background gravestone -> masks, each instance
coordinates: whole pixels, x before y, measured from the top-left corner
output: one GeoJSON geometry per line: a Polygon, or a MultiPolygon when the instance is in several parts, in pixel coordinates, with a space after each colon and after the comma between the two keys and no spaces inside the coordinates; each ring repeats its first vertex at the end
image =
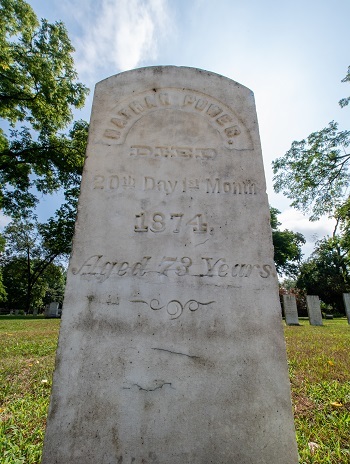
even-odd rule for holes
{"type": "Polygon", "coordinates": [[[307,301],[307,308],[309,319],[310,325],[321,326],[323,325],[322,316],[319,297],[315,295],[307,295],[306,299],[307,301]]]}
{"type": "Polygon", "coordinates": [[[299,324],[297,308],[295,295],[289,294],[284,294],[283,297],[283,304],[285,316],[285,321],[287,325],[301,325],[299,324]]]}
{"type": "Polygon", "coordinates": [[[43,463],[105,464],[109,463],[214,464],[251,463],[290,464],[298,462],[290,397],[290,390],[271,237],[270,219],[254,100],[251,90],[221,76],[194,68],[155,67],[133,70],[105,80],[96,85],[73,250],[69,267],[53,390],[45,439],[43,463]]]}
{"type": "Polygon", "coordinates": [[[349,325],[350,323],[350,294],[348,293],[344,293],[343,295],[343,299],[345,307],[348,323],[349,325]]]}
{"type": "Polygon", "coordinates": [[[45,317],[59,317],[59,302],[52,302],[46,306],[45,311],[45,317]]]}

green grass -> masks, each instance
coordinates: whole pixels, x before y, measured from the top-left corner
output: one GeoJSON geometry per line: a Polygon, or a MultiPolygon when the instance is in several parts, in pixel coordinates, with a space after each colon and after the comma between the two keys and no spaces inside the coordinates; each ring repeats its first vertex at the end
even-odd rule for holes
{"type": "Polygon", "coordinates": [[[2,464],[35,464],[40,462],[51,383],[59,325],[59,320],[14,316],[12,317],[0,317],[0,453],[2,464]]]}
{"type": "Polygon", "coordinates": [[[350,327],[345,319],[336,319],[331,321],[324,321],[324,326],[320,327],[310,326],[307,321],[301,321],[302,327],[286,327],[285,331],[295,420],[300,460],[302,464],[330,464],[350,463],[350,327]]]}
{"type": "MultiPolygon", "coordinates": [[[[350,464],[350,327],[345,319],[324,321],[324,327],[311,327],[307,321],[301,321],[302,327],[285,327],[297,438],[301,464],[350,464]]],[[[1,464],[40,464],[41,453],[52,378],[59,325],[59,320],[28,317],[0,317],[0,456],[1,464]]]]}

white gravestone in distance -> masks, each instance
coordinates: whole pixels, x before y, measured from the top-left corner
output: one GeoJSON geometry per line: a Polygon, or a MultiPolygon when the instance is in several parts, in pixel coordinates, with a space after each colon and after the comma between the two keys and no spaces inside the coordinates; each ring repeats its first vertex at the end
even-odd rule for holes
{"type": "Polygon", "coordinates": [[[217,464],[247,463],[292,464],[298,461],[290,397],[290,390],[271,237],[270,219],[254,99],[250,90],[227,78],[202,70],[169,66],[137,69],[108,78],[96,85],[73,249],[69,267],[53,390],[45,439],[43,463],[76,464],[142,463],[177,464],[217,464]]]}
{"type": "Polygon", "coordinates": [[[45,316],[48,317],[58,317],[59,315],[59,303],[57,302],[52,302],[46,307],[45,312],[45,316]]]}
{"type": "Polygon", "coordinates": [[[344,293],[343,295],[343,299],[345,307],[348,323],[349,325],[350,323],[350,294],[348,293],[344,293]]]}
{"type": "Polygon", "coordinates": [[[284,294],[283,297],[283,305],[285,316],[285,321],[287,325],[299,325],[298,315],[295,295],[289,294],[284,294]]]}
{"type": "Polygon", "coordinates": [[[306,299],[307,301],[307,308],[309,319],[309,321],[310,325],[321,326],[323,325],[322,316],[319,297],[316,295],[307,295],[306,299]]]}

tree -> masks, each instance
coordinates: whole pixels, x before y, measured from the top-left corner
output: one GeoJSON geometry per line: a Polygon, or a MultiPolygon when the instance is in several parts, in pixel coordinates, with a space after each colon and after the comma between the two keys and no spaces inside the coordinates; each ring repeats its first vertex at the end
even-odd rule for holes
{"type": "Polygon", "coordinates": [[[277,209],[270,206],[270,211],[272,234],[274,249],[274,259],[277,271],[280,275],[284,274],[290,276],[295,276],[298,270],[302,257],[301,245],[305,243],[305,239],[301,233],[285,230],[283,231],[279,230],[280,222],[278,222],[277,216],[281,212],[277,209]]]}
{"type": "Polygon", "coordinates": [[[51,263],[48,267],[43,277],[45,288],[45,295],[42,301],[42,307],[52,302],[57,302],[61,304],[63,303],[64,294],[66,279],[66,269],[62,266],[51,263]]]}
{"type": "Polygon", "coordinates": [[[72,56],[73,48],[68,37],[66,29],[62,22],[50,24],[43,18],[40,24],[30,5],[23,0],[0,0],[1,19],[0,26],[0,55],[1,61],[0,104],[0,116],[14,124],[19,121],[26,121],[37,131],[47,130],[51,132],[63,128],[72,120],[72,106],[78,108],[83,106],[87,89],[81,83],[75,82],[77,77],[72,56]]]}
{"type": "Polygon", "coordinates": [[[318,295],[323,302],[332,306],[335,311],[344,313],[344,307],[342,294],[350,291],[350,279],[349,272],[350,268],[349,249],[344,248],[345,243],[341,236],[333,235],[333,237],[328,237],[318,242],[315,250],[307,261],[300,267],[300,274],[297,280],[297,287],[304,290],[309,294],[318,295]]]}
{"type": "MultiPolygon", "coordinates": [[[[53,300],[62,303],[65,283],[65,272],[63,267],[53,263],[49,264],[45,270],[36,281],[31,290],[29,309],[27,302],[27,282],[25,278],[27,270],[27,262],[25,258],[21,257],[12,257],[2,267],[4,284],[8,290],[6,299],[0,298],[4,306],[11,310],[16,309],[24,309],[26,312],[42,308],[53,300]]],[[[37,264],[35,260],[31,263],[34,267],[37,264]]]]}
{"type": "MultiPolygon", "coordinates": [[[[7,293],[3,282],[3,276],[1,268],[0,269],[0,301],[5,301],[7,297],[7,293]]],[[[0,257],[3,253],[5,248],[5,240],[3,236],[1,234],[0,237],[0,257]]]]}
{"type": "Polygon", "coordinates": [[[87,123],[77,121],[66,136],[57,132],[65,129],[72,120],[72,109],[82,107],[88,90],[84,85],[76,81],[77,77],[72,56],[73,49],[63,23],[59,22],[52,24],[43,19],[39,22],[30,5],[22,0],[0,0],[0,118],[7,121],[12,127],[8,134],[0,132],[0,206],[6,214],[18,217],[34,208],[38,201],[32,189],[34,186],[40,194],[51,193],[62,188],[72,193],[79,183],[87,139],[87,123]]]}
{"type": "Polygon", "coordinates": [[[33,186],[41,194],[50,194],[63,188],[67,201],[77,200],[86,147],[88,126],[84,121],[77,121],[67,135],[61,134],[40,135],[38,140],[33,140],[29,129],[23,127],[21,131],[11,131],[12,140],[7,141],[7,147],[0,152],[0,206],[5,213],[14,217],[22,217],[30,212],[37,205],[39,198],[33,191],[33,186]]]}
{"type": "MultiPolygon", "coordinates": [[[[298,287],[310,293],[319,295],[323,301],[343,310],[342,293],[349,290],[349,279],[350,221],[350,200],[348,189],[350,178],[349,168],[350,156],[350,130],[339,131],[337,122],[331,121],[327,127],[311,134],[305,139],[299,142],[294,141],[286,154],[273,162],[274,178],[274,187],[277,192],[282,192],[292,201],[291,205],[301,211],[310,213],[310,220],[316,220],[325,214],[332,216],[337,220],[333,236],[319,241],[313,254],[301,267],[297,283],[298,287]]],[[[347,106],[350,101],[350,96],[339,101],[341,107],[347,106]]],[[[350,82],[350,66],[347,73],[342,82],[350,82]]]]}
{"type": "MultiPolygon", "coordinates": [[[[347,189],[350,178],[349,168],[350,154],[348,147],[350,146],[350,131],[339,131],[337,122],[331,121],[327,127],[311,134],[305,139],[301,141],[294,141],[285,155],[273,161],[274,181],[275,192],[281,192],[293,201],[290,205],[304,212],[311,212],[310,220],[315,220],[325,213],[337,217],[338,210],[346,204],[349,206],[347,189]]],[[[339,103],[344,108],[350,101],[350,97],[341,99],[339,103]]],[[[350,82],[350,66],[347,73],[342,82],[350,82]]]]}
{"type": "Polygon", "coordinates": [[[46,292],[57,293],[54,283],[48,284],[50,275],[56,275],[57,281],[61,281],[62,270],[57,267],[60,258],[66,257],[70,251],[79,187],[87,140],[87,122],[77,121],[68,129],[73,117],[72,110],[83,106],[88,90],[84,85],[78,82],[72,55],[74,51],[63,23],[59,22],[52,24],[45,20],[39,21],[29,4],[22,0],[0,0],[0,118],[11,126],[6,133],[0,129],[0,207],[5,214],[12,216],[13,222],[4,230],[7,240],[5,261],[3,265],[4,279],[9,295],[9,301],[21,303],[26,310],[43,300],[46,292]],[[45,224],[38,224],[33,213],[41,196],[64,190],[65,202],[45,224]]]}
{"type": "Polygon", "coordinates": [[[28,311],[41,302],[51,287],[51,293],[54,288],[52,275],[57,268],[61,269],[60,259],[69,255],[71,244],[70,224],[62,220],[58,221],[50,220],[45,224],[41,224],[34,218],[16,219],[5,228],[4,236],[6,240],[6,247],[5,252],[7,257],[3,266],[4,280],[10,299],[12,298],[12,304],[21,302],[22,308],[28,311]]]}

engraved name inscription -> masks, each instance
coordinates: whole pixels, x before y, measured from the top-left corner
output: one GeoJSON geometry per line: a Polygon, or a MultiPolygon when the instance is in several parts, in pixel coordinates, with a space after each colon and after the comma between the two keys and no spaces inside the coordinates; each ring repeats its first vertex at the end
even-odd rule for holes
{"type": "Polygon", "coordinates": [[[100,175],[95,175],[93,179],[92,186],[93,190],[113,190],[118,191],[122,190],[137,189],[145,191],[157,191],[169,195],[174,193],[198,192],[210,194],[231,194],[236,196],[247,195],[256,195],[258,190],[256,183],[249,179],[240,181],[229,179],[224,179],[218,176],[205,178],[186,177],[181,179],[161,179],[150,176],[145,176],[137,178],[131,175],[119,175],[115,174],[110,176],[100,175]]]}
{"type": "Polygon", "coordinates": [[[167,88],[165,89],[154,89],[146,91],[125,100],[116,106],[110,119],[109,127],[105,129],[104,134],[105,143],[123,144],[131,128],[140,118],[151,112],[166,108],[175,109],[200,115],[205,118],[208,122],[221,136],[225,147],[230,149],[247,150],[253,150],[253,145],[252,140],[248,130],[233,110],[211,96],[194,90],[184,89],[167,88]]]}
{"type": "Polygon", "coordinates": [[[200,278],[219,278],[219,280],[227,278],[249,278],[253,276],[258,276],[265,279],[275,275],[273,265],[267,264],[236,263],[232,264],[227,262],[226,258],[218,258],[203,256],[196,260],[188,256],[164,256],[160,258],[145,256],[137,262],[131,262],[127,260],[110,260],[102,255],[92,255],[78,268],[73,268],[71,273],[87,278],[93,278],[100,282],[103,282],[112,276],[119,277],[143,277],[147,274],[156,274],[168,277],[175,276],[181,277],[194,276],[200,278]]]}
{"type": "Polygon", "coordinates": [[[165,306],[167,312],[170,316],[171,321],[180,317],[184,310],[188,310],[194,312],[198,310],[200,306],[204,306],[209,305],[215,303],[215,301],[204,302],[200,302],[196,300],[192,299],[183,304],[178,300],[173,300],[169,301],[166,305],[161,305],[158,299],[153,299],[149,302],[140,299],[130,300],[130,302],[135,303],[143,303],[149,306],[149,308],[155,311],[162,310],[165,306]]]}

